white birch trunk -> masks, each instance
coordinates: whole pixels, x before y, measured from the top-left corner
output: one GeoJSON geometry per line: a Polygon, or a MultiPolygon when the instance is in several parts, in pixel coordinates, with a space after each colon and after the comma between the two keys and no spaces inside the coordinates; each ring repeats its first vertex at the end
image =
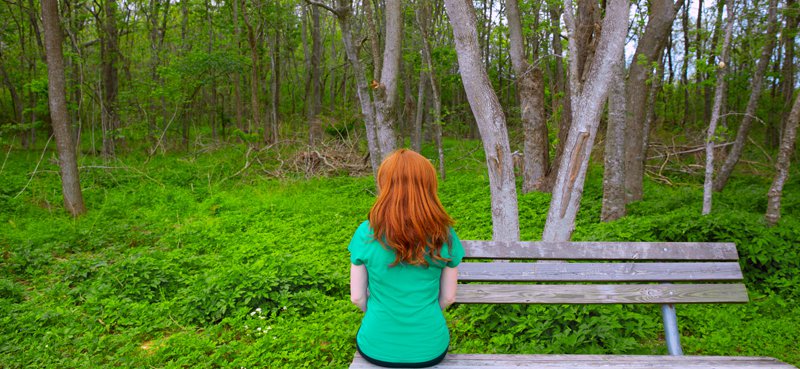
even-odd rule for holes
{"type": "Polygon", "coordinates": [[[564,14],[569,32],[570,70],[570,94],[573,102],[572,122],[565,146],[562,163],[559,167],[554,187],[547,219],[542,237],[542,241],[568,241],[575,227],[575,220],[580,203],[590,155],[600,118],[608,92],[613,66],[621,58],[627,29],[629,4],[627,0],[608,0],[602,27],[602,32],[598,40],[595,52],[591,59],[586,61],[588,69],[584,74],[585,80],[580,83],[578,76],[574,74],[578,70],[577,61],[574,57],[578,51],[575,35],[575,25],[572,2],[566,0],[564,14]]]}
{"type": "Polygon", "coordinates": [[[790,161],[791,157],[795,150],[796,139],[798,124],[800,120],[800,96],[799,94],[794,103],[785,126],[779,151],[775,166],[776,168],[776,175],[772,184],[768,192],[768,202],[765,217],[766,223],[770,226],[776,225],[780,218],[780,206],[783,186],[788,177],[790,161]]]}
{"type": "Polygon", "coordinates": [[[716,88],[713,109],[707,133],[706,144],[706,152],[705,175],[702,214],[706,215],[710,213],[712,208],[713,180],[714,162],[714,150],[716,130],[720,117],[726,86],[725,78],[728,68],[730,43],[733,31],[734,19],[733,0],[726,0],[727,14],[727,22],[720,65],[718,65],[716,88]]]}
{"type": "Polygon", "coordinates": [[[481,58],[480,46],[477,37],[475,12],[471,0],[445,0],[445,6],[452,26],[460,73],[466,94],[480,132],[486,157],[490,185],[493,228],[493,239],[499,241],[512,241],[519,240],[519,225],[516,189],[506,123],[502,108],[489,80],[481,58]]]}
{"type": "MultiPolygon", "coordinates": [[[[422,37],[422,54],[425,65],[423,69],[427,69],[427,77],[430,84],[433,100],[433,121],[434,137],[437,147],[440,178],[445,181],[446,175],[444,161],[444,155],[442,143],[442,129],[441,108],[441,100],[439,88],[436,79],[435,69],[432,61],[430,39],[428,29],[430,22],[430,11],[426,3],[420,3],[416,14],[422,37]]],[[[422,89],[423,84],[421,80],[420,87],[422,89]]]]}

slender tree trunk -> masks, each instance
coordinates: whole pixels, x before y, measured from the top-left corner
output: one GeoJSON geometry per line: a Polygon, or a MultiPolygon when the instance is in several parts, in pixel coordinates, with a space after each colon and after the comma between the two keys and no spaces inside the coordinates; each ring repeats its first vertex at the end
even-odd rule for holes
{"type": "Polygon", "coordinates": [[[271,50],[271,56],[270,60],[272,73],[271,74],[271,101],[270,106],[271,110],[269,143],[277,143],[279,139],[280,113],[280,80],[281,76],[280,69],[280,33],[276,30],[271,50]]]}
{"type": "MultiPolygon", "coordinates": [[[[250,48],[252,65],[251,72],[251,121],[250,127],[261,127],[260,106],[258,97],[260,88],[259,83],[258,67],[260,63],[255,31],[252,24],[249,19],[248,12],[246,5],[246,0],[242,0],[242,7],[241,12],[247,31],[248,44],[250,48]]],[[[266,128],[264,134],[266,138],[267,133],[266,128]]]]}
{"type": "MultiPolygon", "coordinates": [[[[768,146],[772,148],[780,147],[777,145],[782,142],[781,135],[782,130],[781,127],[786,126],[787,123],[795,85],[795,74],[794,53],[796,44],[795,40],[797,33],[797,26],[799,17],[791,12],[787,12],[786,19],[786,25],[781,33],[784,39],[784,62],[781,70],[780,85],[780,93],[783,97],[782,110],[780,125],[774,125],[768,128],[768,146]]],[[[791,9],[796,9],[796,0],[787,0],[786,8],[791,9]]]]}
{"type": "Polygon", "coordinates": [[[320,31],[320,16],[318,7],[314,6],[311,10],[312,23],[311,32],[312,43],[310,63],[310,101],[306,101],[307,111],[306,116],[309,126],[309,145],[314,146],[316,141],[321,140],[323,135],[322,128],[317,116],[321,110],[321,101],[322,89],[320,68],[322,52],[322,43],[320,31]]]}
{"type": "Polygon", "coordinates": [[[104,20],[102,23],[101,39],[102,79],[102,96],[103,102],[101,118],[102,136],[102,153],[104,157],[114,157],[116,149],[116,131],[119,127],[119,120],[117,112],[118,74],[117,68],[118,38],[118,34],[116,26],[116,0],[106,0],[103,10],[104,12],[104,20]]]}
{"type": "Polygon", "coordinates": [[[734,0],[726,0],[727,16],[727,22],[724,39],[720,65],[718,65],[715,97],[714,104],[706,140],[706,156],[704,190],[702,215],[706,215],[711,212],[712,204],[712,194],[714,163],[714,148],[716,136],[716,129],[720,116],[723,103],[723,99],[727,85],[725,78],[729,65],[729,52],[734,23],[734,0]]]}
{"type": "Polygon", "coordinates": [[[45,39],[48,70],[48,84],[49,102],[53,132],[56,139],[59,161],[60,174],[62,181],[62,188],[65,207],[72,216],[76,217],[86,212],[80,185],[76,153],[70,127],[65,96],[66,96],[62,45],[62,33],[60,24],[57,0],[42,0],[42,17],[45,33],[45,39]]]}
{"type": "Polygon", "coordinates": [[[573,232],[594,139],[607,96],[613,67],[622,56],[623,48],[627,31],[629,4],[627,0],[608,0],[599,38],[591,58],[586,60],[587,70],[583,73],[584,81],[580,80],[578,61],[574,56],[579,55],[575,21],[571,1],[565,0],[564,16],[569,31],[570,71],[570,92],[573,103],[572,122],[554,187],[547,219],[542,237],[542,241],[569,241],[573,232]]]}
{"type": "Polygon", "coordinates": [[[770,0],[768,12],[767,25],[768,23],[765,39],[765,43],[756,66],[756,70],[751,83],[752,88],[745,112],[741,123],[733,146],[724,163],[720,169],[714,181],[714,191],[721,191],[725,186],[736,164],[740,158],[757,108],[759,99],[761,95],[765,73],[771,58],[775,43],[775,36],[778,30],[777,9],[777,0],[770,0]]]}
{"type": "Polygon", "coordinates": [[[358,55],[355,43],[353,39],[351,27],[352,13],[351,5],[349,0],[339,0],[337,9],[332,8],[324,4],[311,0],[305,0],[310,4],[322,7],[333,13],[337,18],[340,27],[346,54],[354,73],[356,80],[356,90],[361,107],[366,130],[367,142],[373,171],[373,175],[377,181],[377,170],[381,161],[381,151],[378,141],[375,116],[375,112],[364,70],[358,55]]]}
{"type": "MultiPolygon", "coordinates": [[[[681,85],[683,86],[684,104],[684,111],[681,125],[685,127],[688,121],[693,122],[694,118],[690,119],[690,105],[689,92],[688,71],[690,46],[689,45],[689,17],[688,15],[689,11],[688,7],[684,7],[682,21],[684,41],[683,59],[681,71],[681,85]]],[[[697,88],[699,92],[699,85],[697,88]]]]}
{"type": "Polygon", "coordinates": [[[19,125],[19,124],[23,124],[23,103],[19,93],[17,91],[16,87],[10,78],[2,62],[3,59],[2,54],[2,50],[0,50],[0,74],[9,91],[10,97],[11,97],[12,109],[14,112],[14,122],[19,125]]]}
{"type": "MultiPolygon", "coordinates": [[[[716,57],[715,53],[716,51],[720,33],[722,28],[722,13],[725,2],[721,1],[718,1],[717,6],[717,16],[709,50],[708,65],[712,66],[716,64],[716,57]]],[[[704,91],[703,95],[705,100],[703,113],[704,115],[704,121],[710,121],[712,113],[712,101],[711,86],[705,83],[703,87],[704,91]]],[[[702,87],[698,85],[697,88],[699,89],[702,87]]],[[[710,78],[710,74],[706,78],[710,78]]]]}
{"type": "Polygon", "coordinates": [[[625,141],[625,177],[626,197],[628,202],[640,200],[643,195],[643,186],[645,151],[642,147],[646,139],[643,127],[647,112],[647,101],[649,89],[647,82],[652,75],[653,67],[651,63],[660,61],[661,53],[665,46],[675,17],[678,11],[683,4],[683,0],[679,0],[675,3],[671,0],[652,0],[650,4],[650,13],[647,25],[634,54],[629,73],[626,88],[627,116],[625,141]]]}
{"type": "Polygon", "coordinates": [[[382,61],[380,52],[379,41],[380,35],[375,23],[375,18],[373,10],[373,3],[371,0],[367,0],[363,5],[365,16],[370,33],[369,39],[373,63],[373,81],[381,81],[382,61]]]}
{"type": "Polygon", "coordinates": [[[765,216],[766,223],[770,226],[774,226],[780,220],[780,206],[783,187],[789,175],[790,159],[795,150],[798,123],[800,120],[800,96],[799,94],[794,103],[785,126],[778,155],[775,165],[776,171],[776,175],[772,184],[768,192],[768,199],[767,210],[765,216]]]}
{"type": "MultiPolygon", "coordinates": [[[[562,62],[563,50],[561,44],[560,21],[561,11],[556,5],[551,5],[549,10],[553,24],[553,51],[556,56],[556,70],[555,75],[559,93],[564,95],[560,98],[562,106],[561,118],[559,122],[558,138],[554,157],[545,180],[543,191],[551,191],[555,183],[556,178],[562,159],[566,141],[572,122],[573,113],[572,108],[572,102],[570,92],[570,82],[565,76],[566,72],[563,67],[563,60],[562,62]]],[[[584,33],[579,36],[585,38],[591,36],[584,33]]],[[[581,44],[587,44],[589,41],[580,41],[581,44]]],[[[586,11],[593,10],[593,7],[588,7],[586,11]]],[[[580,66],[584,65],[581,61],[580,66]]],[[[599,27],[599,23],[595,24],[599,27]]]]}
{"type": "Polygon", "coordinates": [[[394,128],[396,121],[397,81],[400,59],[402,51],[402,0],[388,1],[384,9],[385,19],[385,41],[381,74],[380,84],[374,89],[378,139],[382,155],[381,160],[395,150],[396,144],[396,138],[394,128]]]}
{"type": "Polygon", "coordinates": [[[437,150],[440,176],[443,181],[446,177],[444,161],[444,153],[442,143],[442,126],[443,122],[441,116],[441,98],[431,54],[431,49],[429,33],[430,19],[430,10],[426,2],[419,5],[416,14],[422,37],[422,54],[425,65],[426,73],[431,89],[433,100],[433,119],[432,126],[434,129],[434,140],[437,146],[437,150]]]}
{"type": "Polygon", "coordinates": [[[624,182],[625,164],[624,157],[626,122],[625,66],[625,59],[621,57],[614,67],[608,100],[608,120],[604,154],[603,197],[601,215],[601,220],[605,222],[613,221],[626,215],[626,202],[624,182]]]}
{"type": "Polygon", "coordinates": [[[481,60],[481,53],[476,28],[475,11],[470,0],[445,0],[445,5],[453,30],[458,62],[465,91],[480,131],[487,162],[492,203],[493,239],[499,241],[519,241],[519,227],[517,199],[512,160],[504,114],[481,60]]]}
{"type": "Polygon", "coordinates": [[[521,116],[525,135],[523,153],[524,151],[523,179],[522,192],[542,191],[545,187],[544,179],[548,170],[549,152],[548,133],[544,113],[544,85],[541,70],[537,67],[531,67],[524,52],[524,43],[518,4],[516,0],[506,0],[506,6],[510,39],[510,51],[512,63],[515,72],[520,101],[521,116]]]}
{"type": "MultiPolygon", "coordinates": [[[[244,130],[243,121],[243,109],[241,99],[241,74],[238,70],[233,73],[234,104],[236,111],[236,127],[240,130],[244,130]]],[[[238,54],[240,50],[240,39],[239,32],[240,34],[239,19],[239,8],[238,10],[239,0],[232,0],[232,20],[234,27],[234,38],[232,42],[235,51],[238,54]]]]}
{"type": "Polygon", "coordinates": [[[428,82],[428,78],[423,65],[423,70],[420,71],[416,112],[414,123],[411,136],[411,146],[413,151],[420,152],[421,150],[422,134],[422,130],[424,114],[424,110],[427,104],[425,96],[426,90],[426,86],[428,82]]]}

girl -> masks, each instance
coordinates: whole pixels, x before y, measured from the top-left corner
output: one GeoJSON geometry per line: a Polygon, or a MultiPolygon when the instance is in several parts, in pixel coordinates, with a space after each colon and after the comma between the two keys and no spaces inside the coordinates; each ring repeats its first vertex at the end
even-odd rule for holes
{"type": "Polygon", "coordinates": [[[429,161],[418,153],[402,148],[385,159],[378,170],[379,195],[369,214],[369,219],[358,227],[348,247],[351,254],[351,300],[365,313],[356,339],[358,352],[370,363],[387,367],[425,367],[435,365],[443,360],[449,343],[449,333],[442,311],[456,300],[457,268],[464,254],[463,248],[452,228],[453,221],[443,208],[437,194],[438,187],[435,170],[429,161]]]}

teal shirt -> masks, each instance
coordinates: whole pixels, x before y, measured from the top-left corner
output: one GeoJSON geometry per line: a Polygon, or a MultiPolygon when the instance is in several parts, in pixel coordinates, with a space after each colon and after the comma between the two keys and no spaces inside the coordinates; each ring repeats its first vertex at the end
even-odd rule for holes
{"type": "MultiPolygon", "coordinates": [[[[427,267],[410,265],[402,263],[389,267],[395,261],[395,252],[384,247],[374,239],[374,234],[368,221],[364,221],[357,229],[348,247],[351,254],[351,263],[357,265],[365,265],[368,273],[369,296],[367,302],[367,309],[357,336],[357,343],[363,353],[377,360],[398,363],[412,363],[428,361],[440,356],[448,347],[450,338],[445,319],[439,305],[439,287],[441,274],[445,262],[431,263],[427,267]]],[[[442,246],[441,256],[451,260],[445,264],[449,267],[456,267],[460,262],[464,254],[463,246],[451,228],[451,244],[442,246]]]]}

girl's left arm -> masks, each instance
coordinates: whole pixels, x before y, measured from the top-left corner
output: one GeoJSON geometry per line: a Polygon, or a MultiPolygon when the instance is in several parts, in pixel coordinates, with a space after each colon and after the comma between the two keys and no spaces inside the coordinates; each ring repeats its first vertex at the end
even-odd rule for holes
{"type": "Polygon", "coordinates": [[[351,264],[350,277],[350,282],[351,300],[362,312],[366,312],[368,292],[368,273],[365,265],[359,265],[351,264]]]}

